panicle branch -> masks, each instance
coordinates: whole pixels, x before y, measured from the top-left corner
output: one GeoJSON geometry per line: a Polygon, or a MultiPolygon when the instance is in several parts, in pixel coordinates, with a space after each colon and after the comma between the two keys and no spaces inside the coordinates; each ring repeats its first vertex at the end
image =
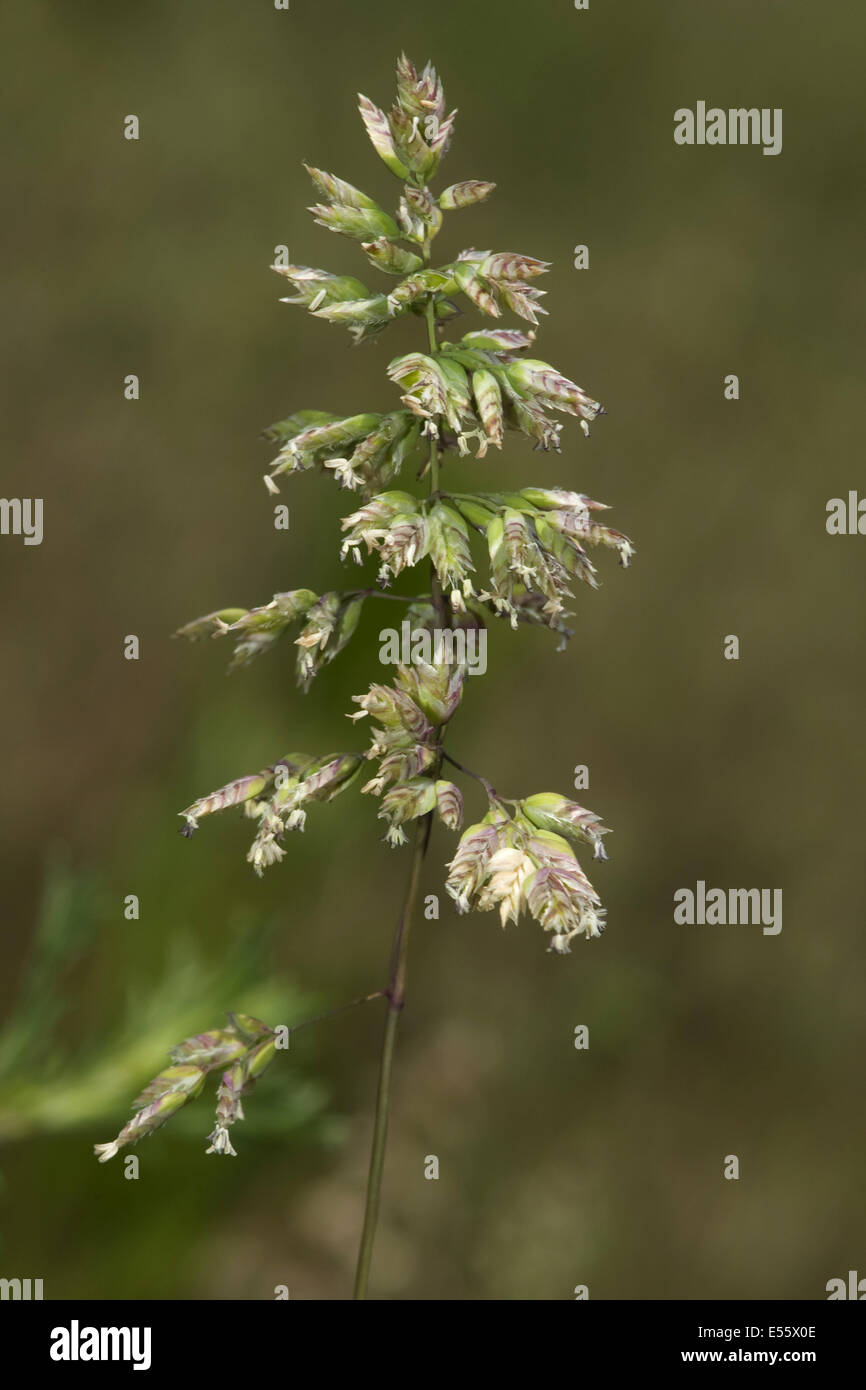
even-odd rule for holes
{"type": "Polygon", "coordinates": [[[189,1037],[170,1051],[171,1065],[156,1076],[133,1102],[134,1115],[113,1141],[93,1146],[100,1163],[108,1162],[122,1148],[156,1131],[181,1108],[200,1094],[210,1072],[228,1066],[222,1077],[217,1094],[217,1124],[211,1135],[206,1152],[236,1156],[228,1135],[230,1125],[244,1118],[241,1101],[273,1059],[276,1045],[273,1031],[260,1020],[246,1014],[230,1013],[228,1027],[189,1037]]]}

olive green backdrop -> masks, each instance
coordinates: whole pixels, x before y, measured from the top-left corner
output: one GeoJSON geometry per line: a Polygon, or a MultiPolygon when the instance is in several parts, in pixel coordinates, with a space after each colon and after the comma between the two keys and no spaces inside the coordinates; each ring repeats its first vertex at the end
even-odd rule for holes
{"type": "Polygon", "coordinates": [[[267,268],[279,243],[299,262],[369,276],[359,248],[314,226],[302,158],[353,181],[391,207],[398,186],[369,147],[354,106],[358,89],[386,105],[398,51],[436,62],[459,117],[443,180],[495,179],[489,204],[449,215],[436,248],[448,257],[465,245],[526,252],[553,261],[538,351],[608,406],[588,441],[566,420],[562,457],[544,456],[513,435],[503,454],[457,465],[460,482],[573,486],[605,501],[640,552],[629,572],[602,556],[602,589],[577,594],[575,640],[564,655],[544,632],[491,631],[488,677],[470,681],[449,746],[509,795],[570,788],[576,763],[591,768],[586,801],[613,829],[610,864],[592,867],[610,914],[606,936],[556,959],[534,923],[501,932],[494,914],[457,918],[441,891],[454,837],[437,828],[423,884],[444,899],[441,920],[415,924],[373,1288],[388,1299],[562,1299],[586,1283],[593,1298],[824,1298],[827,1279],[866,1265],[863,1183],[863,538],[826,535],[826,500],[862,486],[862,12],[847,4],[678,2],[429,4],[188,0],[126,5],[32,1],[0,14],[6,159],[3,495],[44,497],[44,544],[3,537],[3,918],[0,1275],[44,1278],[46,1297],[269,1298],[280,1283],[296,1298],[346,1297],[359,1233],[381,1022],[374,1005],[301,1035],[253,1096],[231,1162],[203,1156],[212,1103],[204,1098],[141,1148],[139,1181],[93,1161],[91,1144],[111,1138],[170,1043],[238,1006],[287,1022],[381,985],[408,861],[382,844],[373,801],[353,793],[318,811],[261,883],[244,863],[250,828],[230,815],[183,841],[175,814],[194,797],[291,749],[346,746],[350,697],[376,678],[381,605],[306,698],[294,687],[291,643],[227,680],[225,646],[170,643],[173,628],[220,605],[263,603],[278,589],[339,585],[338,533],[349,498],[313,474],[284,487],[292,529],[276,533],[261,476],[273,452],[258,431],[296,408],[386,409],[395,399],[384,364],[423,340],[410,321],[357,350],[342,331],[277,302],[285,288],[267,268]],[[672,112],[697,103],[784,108],[784,149],[676,147],[672,112]],[[713,886],[782,888],[784,930],[675,926],[672,893],[700,879],[713,886]],[[125,374],[140,375],[141,400],[123,400],[125,374]],[[723,399],[725,374],[739,374],[741,400],[723,399]],[[722,659],[725,635],[740,636],[740,661],[722,659]],[[127,113],[142,122],[137,144],[121,138],[127,113]],[[135,633],[142,659],[123,660],[123,637],[135,633]],[[589,245],[590,269],[572,268],[575,244],[589,245]],[[140,895],[141,919],[125,921],[123,899],[140,895]],[[729,1154],[740,1157],[739,1182],[722,1177],[729,1154]],[[578,1023],[590,1028],[589,1051],[572,1046],[578,1023]]]}

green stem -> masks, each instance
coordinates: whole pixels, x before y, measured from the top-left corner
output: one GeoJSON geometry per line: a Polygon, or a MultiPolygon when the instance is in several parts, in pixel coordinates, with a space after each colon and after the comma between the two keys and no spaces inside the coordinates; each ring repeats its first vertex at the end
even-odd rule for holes
{"type": "MultiPolygon", "coordinates": [[[[421,868],[430,839],[433,817],[430,813],[418,821],[408,886],[393,944],[389,984],[385,993],[388,1003],[380,1066],[373,1137],[366,1193],[365,1212],[354,1287],[354,1300],[366,1300],[382,1185],[389,1114],[393,1062],[398,1022],[405,1000],[409,934],[419,886],[421,868]]],[[[439,456],[437,435],[430,434],[430,492],[436,494],[439,483],[439,456]]],[[[429,349],[434,356],[438,351],[435,326],[435,307],[432,296],[424,307],[429,349]]],[[[431,564],[431,582],[433,603],[441,616],[444,612],[444,602],[435,568],[431,564]]],[[[439,737],[436,777],[441,766],[441,736],[439,737]]],[[[429,263],[429,245],[425,250],[425,263],[429,263]]]]}
{"type": "MultiPolygon", "coordinates": [[[[430,495],[433,496],[439,492],[439,454],[438,439],[435,434],[431,434],[429,440],[430,495]]],[[[431,564],[431,578],[432,600],[442,626],[447,626],[446,606],[435,566],[431,564]]],[[[425,308],[425,319],[427,327],[429,348],[431,355],[436,355],[439,350],[436,338],[435,321],[435,305],[432,296],[425,308]]]]}
{"type": "Polygon", "coordinates": [[[428,344],[431,354],[436,355],[439,350],[436,338],[435,325],[435,305],[432,295],[425,307],[425,319],[427,327],[428,337],[428,344]]]}
{"type": "Polygon", "coordinates": [[[413,595],[406,595],[386,593],[378,589],[364,589],[358,590],[345,591],[344,598],[376,598],[410,604],[427,601],[431,598],[429,594],[413,595]]]}
{"type": "Polygon", "coordinates": [[[357,998],[347,1003],[288,1027],[287,1032],[291,1034],[310,1026],[330,1019],[361,1005],[386,996],[386,991],[379,990],[357,998]]]}
{"type": "MultiPolygon", "coordinates": [[[[437,437],[431,433],[429,441],[430,477],[430,493],[437,493],[439,486],[439,460],[437,437]]],[[[439,348],[436,340],[435,323],[435,306],[432,297],[428,300],[425,310],[425,318],[427,327],[429,351],[433,355],[437,355],[439,348]]]]}
{"type": "MultiPolygon", "coordinates": [[[[439,442],[437,433],[430,433],[429,442],[430,498],[439,493],[439,442]]],[[[436,336],[435,296],[431,295],[426,302],[424,314],[427,331],[429,352],[434,357],[440,352],[436,336]]],[[[446,626],[446,609],[435,565],[431,560],[431,578],[432,600],[443,626],[446,626]]],[[[430,247],[428,242],[424,250],[425,266],[430,264],[430,247]]],[[[429,828],[426,836],[429,840],[429,828]]]]}
{"type": "Polygon", "coordinates": [[[420,878],[421,868],[429,840],[432,818],[431,814],[424,817],[417,825],[409,882],[393,944],[389,984],[385,993],[388,1003],[381,1059],[371,1155],[368,1175],[364,1222],[359,1252],[354,1290],[354,1300],[366,1299],[380,1201],[389,1115],[392,1070],[398,1020],[405,1001],[408,942],[420,878]]]}

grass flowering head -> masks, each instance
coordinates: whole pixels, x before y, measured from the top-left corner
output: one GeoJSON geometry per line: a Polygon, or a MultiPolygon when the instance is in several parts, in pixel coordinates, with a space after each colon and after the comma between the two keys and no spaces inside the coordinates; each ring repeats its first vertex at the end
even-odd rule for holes
{"type": "MultiPolygon", "coordinates": [[[[564,424],[575,418],[584,436],[606,411],[592,393],[534,353],[549,262],[520,251],[468,247],[439,257],[436,242],[456,213],[459,224],[494,193],[495,184],[477,177],[435,188],[456,127],[440,77],[430,62],[420,70],[403,54],[397,63],[395,100],[385,109],[361,94],[359,112],[374,152],[400,184],[392,207],[384,207],[343,176],[306,164],[316,197],[309,209],[317,226],[355,242],[362,262],[358,277],[300,264],[272,266],[291,291],[281,299],[322,324],[345,330],[356,345],[385,332],[399,318],[418,325],[418,344],[387,361],[377,409],[347,415],[334,372],[333,398],[310,407],[295,400],[262,434],[275,451],[263,480],[272,495],[299,473],[314,473],[353,497],[333,547],[333,569],[368,570],[363,588],[329,576],[323,591],[300,587],[283,590],[258,606],[227,605],[188,623],[176,634],[191,641],[228,638],[233,647],[230,670],[282,651],[293,655],[296,681],[304,693],[356,637],[366,604],[383,599],[403,604],[408,627],[428,640],[401,657],[391,680],[372,680],[349,716],[353,730],[367,718],[368,747],[290,753],[193,801],[181,814],[187,838],[213,813],[236,809],[255,826],[247,858],[257,876],[284,857],[285,838],[362,778],[361,794],[376,799],[389,846],[414,845],[408,895],[395,939],[389,988],[378,991],[395,1017],[404,1005],[408,930],[418,891],[420,867],[435,822],[453,838],[445,886],[459,913],[496,911],[503,928],[527,915],[541,926],[553,954],[567,955],[575,939],[598,940],[604,929],[605,911],[575,852],[575,845],[604,862],[606,829],[595,813],[553,791],[509,801],[452,755],[452,728],[477,668],[462,658],[456,637],[479,636],[498,617],[516,631],[526,625],[551,630],[561,651],[573,633],[567,622],[577,582],[596,590],[605,550],[627,568],[636,552],[629,538],[598,519],[607,508],[575,487],[572,460],[563,454],[564,424]],[[491,461],[510,445],[554,459],[555,475],[533,473],[523,489],[496,488],[491,461]],[[487,795],[487,811],[464,830],[464,776],[471,796],[487,795]],[[470,492],[455,488],[453,464],[470,472],[470,492]],[[397,591],[411,571],[414,594],[397,591]]],[[[95,1146],[100,1162],[154,1131],[200,1094],[211,1071],[220,1074],[207,1154],[234,1156],[232,1128],[243,1119],[245,1098],[276,1053],[274,1029],[237,1013],[226,1028],[186,1039],[134,1103],[135,1114],[112,1142],[95,1146]]],[[[394,1025],[388,1016],[371,1171],[372,1187],[380,1183],[394,1025]]],[[[369,1201],[356,1289],[365,1290],[376,1203],[369,1201]]]]}
{"type": "MultiPolygon", "coordinates": [[[[374,150],[401,185],[392,211],[343,176],[306,163],[318,200],[309,208],[317,225],[358,242],[367,267],[358,278],[300,265],[273,267],[294,291],[285,301],[347,329],[357,342],[409,314],[427,321],[427,342],[390,360],[385,375],[399,396],[396,404],[354,414],[298,407],[264,432],[280,448],[266,478],[271,489],[295,473],[316,470],[360,498],[342,522],[341,559],[376,568],[367,590],[288,590],[258,608],[225,608],[181,628],[183,637],[231,636],[234,669],[277,647],[293,632],[297,681],[305,691],[352,639],[369,596],[385,593],[409,571],[429,570],[433,588],[413,602],[410,616],[431,631],[483,628],[492,618],[553,629],[563,646],[572,632],[567,620],[576,582],[596,589],[600,580],[592,550],[612,549],[625,567],[635,552],[628,538],[597,520],[604,506],[573,487],[569,477],[537,482],[516,492],[491,490],[488,474],[479,492],[453,492],[446,485],[450,457],[484,458],[516,434],[544,452],[561,453],[562,416],[575,416],[585,434],[605,410],[594,396],[549,362],[533,355],[548,261],[521,251],[467,247],[437,261],[433,247],[451,213],[463,218],[494,193],[494,184],[479,177],[433,186],[454,134],[455,112],[447,107],[442,80],[431,63],[419,69],[403,54],[397,64],[395,100],[386,108],[361,95],[358,109],[374,150]],[[510,313],[532,326],[471,326],[456,337],[442,335],[458,309],[499,320],[510,313]],[[428,490],[411,488],[411,470],[428,490]],[[381,288],[370,283],[369,273],[386,278],[381,288]]],[[[443,776],[444,732],[463,693],[465,671],[446,660],[400,667],[392,685],[372,683],[351,720],[371,716],[372,736],[367,752],[292,756],[223,787],[183,811],[186,834],[211,812],[239,806],[258,823],[248,858],[257,874],[282,859],[285,833],[303,828],[309,808],[346,790],[370,759],[378,765],[360,789],[378,797],[390,844],[405,844],[407,823],[435,815],[453,832],[462,822],[462,792],[443,776]]],[[[514,815],[495,810],[493,822],[467,831],[451,863],[450,890],[461,909],[499,905],[502,920],[513,921],[527,908],[562,951],[576,933],[598,936],[602,919],[597,897],[574,860],[568,841],[581,836],[603,860],[601,825],[593,814],[551,793],[523,799],[514,815]],[[465,864],[477,836],[497,839],[489,879],[467,888],[465,864]]]]}

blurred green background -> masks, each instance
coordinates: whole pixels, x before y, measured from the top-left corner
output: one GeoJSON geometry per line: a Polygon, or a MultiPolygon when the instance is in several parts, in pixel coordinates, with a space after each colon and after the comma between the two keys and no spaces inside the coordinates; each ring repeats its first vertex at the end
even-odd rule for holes
{"type": "Polygon", "coordinates": [[[226,680],[227,646],[169,643],[178,624],[221,605],[265,602],[276,589],[340,584],[337,540],[348,497],[312,473],[284,488],[292,529],[276,533],[261,476],[273,450],[257,434],[293,409],[390,409],[386,361],[422,341],[414,320],[357,350],[340,330],[280,304],[272,249],[377,283],[357,247],[313,226],[304,158],[392,204],[398,187],[366,142],[353,94],[391,101],[396,53],[436,62],[459,117],[443,180],[495,179],[489,204],[450,215],[436,247],[443,259],[467,245],[526,252],[553,261],[538,351],[608,406],[588,441],[566,420],[562,458],[538,454],[514,435],[503,455],[459,462],[459,482],[574,486],[604,500],[640,551],[630,572],[601,556],[603,588],[577,594],[575,640],[562,656],[546,632],[492,630],[488,677],[470,683],[449,746],[509,795],[571,788],[575,763],[591,768],[586,802],[613,827],[610,862],[592,873],[610,912],[606,937],[557,959],[531,922],[501,933],[494,915],[457,918],[441,890],[454,839],[438,828],[423,879],[444,910],[414,930],[374,1283],[378,1297],[415,1299],[562,1299],[586,1283],[593,1298],[824,1298],[826,1280],[864,1266],[862,589],[866,540],[825,534],[825,502],[858,487],[863,289],[862,59],[866,14],[845,3],[616,3],[396,4],[155,1],[137,6],[35,0],[0,11],[6,163],[3,495],[45,498],[45,543],[0,542],[4,618],[2,869],[4,909],[0,1107],[0,1275],[44,1278],[46,1297],[269,1298],[280,1283],[296,1298],[347,1297],[360,1223],[382,1019],[375,1004],[305,1033],[258,1087],[230,1163],[203,1156],[212,1103],[204,1098],[140,1148],[141,1179],[95,1164],[91,1144],[113,1137],[170,1044],[238,1007],[286,1023],[381,985],[409,860],[382,845],[373,802],[352,793],[316,814],[261,883],[244,863],[250,828],[230,815],[181,840],[176,813],[194,797],[295,747],[317,752],[345,744],[350,697],[378,677],[379,609],[306,698],[294,687],[291,644],[226,680]],[[784,152],[674,146],[673,111],[697,103],[784,108],[784,152]],[[673,892],[696,883],[784,890],[783,932],[674,925],[673,892]],[[125,374],[141,376],[141,401],[123,400],[125,374]],[[121,138],[125,114],[140,116],[139,143],[121,138]],[[126,894],[141,896],[141,920],[123,920],[126,894]],[[741,400],[723,399],[725,374],[740,375],[741,400]],[[572,269],[575,244],[590,246],[590,270],[572,269]],[[722,1179],[726,1154],[740,1156],[740,1181],[722,1179]],[[122,659],[127,633],[141,639],[139,662],[122,659]],[[573,1049],[575,1025],[590,1027],[590,1051],[573,1049]],[[440,1181],[423,1180],[426,1154],[439,1156],[440,1181]],[[721,656],[729,633],[742,642],[738,663],[721,656]]]}

